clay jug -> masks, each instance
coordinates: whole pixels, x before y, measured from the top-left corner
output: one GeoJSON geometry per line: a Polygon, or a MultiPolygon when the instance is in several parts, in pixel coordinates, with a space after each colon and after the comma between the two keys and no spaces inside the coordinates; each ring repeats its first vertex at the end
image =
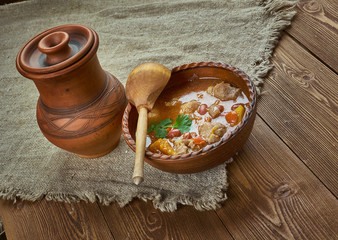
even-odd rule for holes
{"type": "Polygon", "coordinates": [[[96,54],[99,43],[97,32],[88,27],[77,25],[62,25],[45,31],[32,38],[19,52],[16,59],[16,67],[22,75],[33,80],[40,94],[37,104],[37,122],[43,134],[50,142],[63,149],[77,154],[82,157],[93,158],[102,156],[113,150],[119,142],[121,133],[121,119],[127,102],[123,85],[111,74],[105,71],[101,67],[96,54]]]}

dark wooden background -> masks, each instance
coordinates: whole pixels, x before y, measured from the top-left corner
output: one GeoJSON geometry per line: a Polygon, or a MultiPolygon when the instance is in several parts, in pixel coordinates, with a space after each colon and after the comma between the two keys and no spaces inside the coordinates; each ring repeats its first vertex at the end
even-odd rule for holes
{"type": "Polygon", "coordinates": [[[188,206],[183,206],[173,213],[163,213],[154,209],[151,203],[135,200],[128,206],[120,208],[116,203],[106,207],[96,203],[88,204],[83,202],[71,204],[41,201],[35,202],[24,202],[0,201],[0,213],[8,239],[192,239],[337,239],[338,219],[337,195],[338,191],[337,176],[337,140],[338,44],[338,0],[303,0],[297,6],[297,14],[291,26],[285,32],[272,58],[275,67],[266,78],[262,95],[258,103],[258,114],[252,134],[237,158],[228,168],[230,185],[227,193],[229,198],[219,210],[200,212],[188,206]]]}

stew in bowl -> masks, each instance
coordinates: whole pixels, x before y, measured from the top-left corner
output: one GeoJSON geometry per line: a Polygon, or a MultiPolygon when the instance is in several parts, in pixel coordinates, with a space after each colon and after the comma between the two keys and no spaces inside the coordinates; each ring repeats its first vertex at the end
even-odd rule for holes
{"type": "MultiPolygon", "coordinates": [[[[167,85],[158,98],[153,108],[148,114],[148,127],[145,162],[161,170],[176,173],[190,173],[202,171],[216,166],[226,161],[240,150],[249,136],[253,126],[256,110],[256,92],[254,84],[246,74],[237,68],[227,64],[210,62],[200,62],[187,64],[173,68],[171,77],[167,85]]],[[[136,108],[129,104],[125,110],[122,122],[124,139],[135,152],[135,135],[138,116],[136,108]]]]}

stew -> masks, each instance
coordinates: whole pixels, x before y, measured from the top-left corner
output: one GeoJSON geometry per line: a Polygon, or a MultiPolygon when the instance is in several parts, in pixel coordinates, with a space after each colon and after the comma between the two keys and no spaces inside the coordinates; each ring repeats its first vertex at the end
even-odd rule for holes
{"type": "Polygon", "coordinates": [[[187,81],[180,85],[164,90],[156,102],[153,109],[148,114],[148,130],[146,147],[151,152],[171,155],[184,154],[199,150],[207,145],[220,141],[224,134],[233,130],[235,126],[241,122],[244,114],[248,110],[249,104],[247,96],[243,93],[241,89],[221,79],[197,79],[187,81]]]}

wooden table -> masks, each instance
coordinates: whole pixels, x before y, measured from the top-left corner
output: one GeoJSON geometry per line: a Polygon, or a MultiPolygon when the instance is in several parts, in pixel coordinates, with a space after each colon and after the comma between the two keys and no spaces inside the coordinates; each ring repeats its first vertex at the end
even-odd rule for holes
{"type": "Polygon", "coordinates": [[[298,3],[297,14],[291,27],[286,30],[272,58],[275,67],[266,78],[262,95],[258,103],[258,114],[252,135],[234,162],[228,167],[229,177],[228,199],[221,208],[215,211],[200,212],[189,206],[183,206],[173,213],[163,213],[153,208],[152,203],[136,200],[122,209],[116,203],[106,207],[96,203],[88,204],[83,202],[71,204],[41,201],[35,202],[24,202],[0,201],[0,212],[8,239],[171,239],[334,239],[338,239],[337,170],[337,136],[338,48],[338,0],[309,0],[298,3]]]}

